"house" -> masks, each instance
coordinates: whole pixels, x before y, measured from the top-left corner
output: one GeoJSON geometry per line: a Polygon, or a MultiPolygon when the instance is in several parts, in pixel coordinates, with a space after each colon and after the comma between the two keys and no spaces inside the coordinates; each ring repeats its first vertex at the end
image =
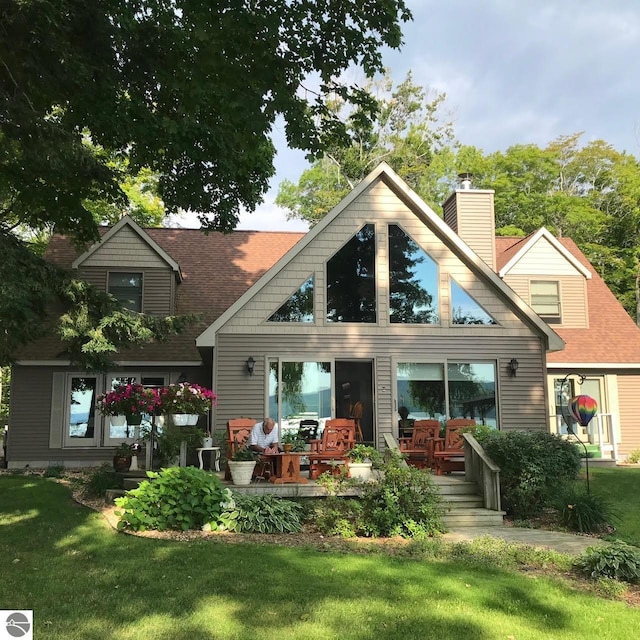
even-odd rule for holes
{"type": "Polygon", "coordinates": [[[119,382],[133,380],[156,386],[187,379],[214,388],[219,402],[209,419],[220,430],[231,417],[272,415],[286,427],[306,418],[346,417],[357,402],[363,408],[361,422],[364,438],[382,447],[385,434],[398,435],[399,410],[410,418],[466,416],[498,429],[563,429],[561,397],[584,392],[597,398],[603,417],[590,427],[589,440],[602,444],[601,455],[623,457],[640,444],[640,429],[634,419],[634,403],[640,384],[640,332],[579,250],[569,239],[558,240],[543,229],[527,238],[495,238],[492,190],[473,190],[467,181],[447,199],[442,220],[385,164],[381,164],[307,234],[239,231],[227,235],[183,229],[142,229],[127,217],[103,233],[100,241],[79,255],[64,236],[51,239],[47,258],[112,293],[133,310],[159,314],[199,312],[202,319],[174,340],[121,351],[114,369],[106,375],[86,374],[64,360],[59,342],[52,336],[27,347],[13,368],[8,463],[11,468],[57,464],[84,466],[110,460],[113,445],[136,436],[137,430],[113,426],[96,412],[95,396],[119,382]]]}

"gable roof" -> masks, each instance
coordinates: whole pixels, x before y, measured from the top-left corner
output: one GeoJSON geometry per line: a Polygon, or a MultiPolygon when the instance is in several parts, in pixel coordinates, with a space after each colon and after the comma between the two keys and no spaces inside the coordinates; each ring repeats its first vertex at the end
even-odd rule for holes
{"type": "Polygon", "coordinates": [[[498,275],[502,278],[531,250],[540,239],[544,239],[552,245],[568,262],[588,279],[591,279],[591,272],[561,244],[561,242],[550,233],[546,228],[542,227],[539,230],[512,246],[508,256],[502,256],[502,266],[497,266],[498,270],[498,275]]]}
{"type": "MultiPolygon", "coordinates": [[[[569,257],[592,275],[586,281],[588,312],[588,328],[571,328],[555,327],[556,331],[567,345],[563,351],[548,354],[547,361],[551,368],[569,365],[612,366],[621,365],[640,366],[640,329],[635,323],[591,264],[572,239],[565,237],[554,239],[569,257]]],[[[497,265],[500,270],[526,245],[535,234],[526,238],[516,237],[496,237],[497,265]]]]}
{"type": "Polygon", "coordinates": [[[127,214],[104,233],[100,239],[74,260],[71,266],[73,269],[77,269],[109,240],[120,232],[123,227],[127,226],[163,260],[167,263],[176,274],[180,281],[182,277],[179,264],[163,249],[132,219],[127,214]]]}
{"type": "Polygon", "coordinates": [[[523,302],[484,261],[480,259],[444,221],[385,163],[381,163],[364,179],[308,233],[270,268],[263,276],[208,327],[197,339],[197,346],[202,347],[214,347],[216,332],[257,293],[272,280],[283,267],[302,251],[320,234],[348,207],[376,182],[381,180],[391,189],[393,193],[409,207],[422,222],[429,225],[440,238],[444,242],[453,250],[464,263],[482,276],[507,302],[514,310],[540,333],[546,337],[547,349],[555,351],[564,347],[562,339],[523,302]]]}

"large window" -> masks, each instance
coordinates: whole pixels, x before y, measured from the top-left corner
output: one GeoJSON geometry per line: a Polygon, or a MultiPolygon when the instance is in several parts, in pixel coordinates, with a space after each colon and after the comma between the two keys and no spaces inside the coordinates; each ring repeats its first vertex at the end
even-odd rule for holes
{"type": "Polygon", "coordinates": [[[389,266],[390,288],[390,321],[394,323],[417,324],[439,324],[438,289],[438,268],[434,260],[418,246],[419,245],[397,225],[389,225],[389,266]]]}
{"type": "Polygon", "coordinates": [[[530,281],[530,294],[531,306],[538,315],[544,320],[549,323],[561,323],[561,311],[559,285],[558,281],[530,281]]]}
{"type": "Polygon", "coordinates": [[[83,376],[69,374],[66,379],[67,383],[67,402],[65,414],[65,427],[64,442],[65,446],[89,446],[94,444],[96,440],[96,401],[97,377],[83,376]]]}
{"type": "Polygon", "coordinates": [[[328,322],[361,323],[376,323],[376,287],[375,266],[376,254],[375,231],[373,224],[367,224],[357,233],[335,254],[330,258],[327,264],[327,318],[328,322]]]}
{"type": "Polygon", "coordinates": [[[108,278],[108,290],[120,303],[125,308],[135,312],[142,312],[142,273],[120,272],[110,272],[108,278]]]}
{"type": "Polygon", "coordinates": [[[493,317],[480,305],[459,285],[452,279],[450,280],[451,290],[452,324],[457,325],[496,325],[497,323],[493,317]]]}
{"type": "Polygon", "coordinates": [[[331,364],[327,362],[272,360],[269,365],[269,415],[277,420],[283,431],[297,426],[301,419],[316,419],[323,425],[325,420],[331,417],[331,364]]]}
{"type": "Polygon", "coordinates": [[[461,417],[475,419],[476,423],[497,427],[495,363],[466,362],[462,363],[420,363],[402,362],[397,364],[396,372],[397,396],[398,408],[406,407],[409,419],[436,419],[444,421],[448,418],[461,417]]]}

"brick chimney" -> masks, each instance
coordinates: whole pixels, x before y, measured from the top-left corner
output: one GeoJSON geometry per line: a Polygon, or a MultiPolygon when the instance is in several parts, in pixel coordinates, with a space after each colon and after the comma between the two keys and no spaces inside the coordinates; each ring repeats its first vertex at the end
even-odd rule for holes
{"type": "Polygon", "coordinates": [[[494,205],[494,190],[481,190],[472,188],[472,174],[463,173],[458,176],[460,181],[459,186],[449,197],[443,205],[444,220],[475,253],[496,272],[495,226],[494,205]]]}

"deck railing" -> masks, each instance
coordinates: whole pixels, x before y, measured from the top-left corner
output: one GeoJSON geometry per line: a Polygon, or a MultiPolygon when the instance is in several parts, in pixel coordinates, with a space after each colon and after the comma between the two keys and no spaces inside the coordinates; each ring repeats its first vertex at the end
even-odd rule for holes
{"type": "Polygon", "coordinates": [[[464,433],[465,471],[465,476],[467,481],[473,482],[481,489],[485,508],[491,510],[501,511],[499,468],[487,455],[482,447],[470,433],[464,433]]]}

